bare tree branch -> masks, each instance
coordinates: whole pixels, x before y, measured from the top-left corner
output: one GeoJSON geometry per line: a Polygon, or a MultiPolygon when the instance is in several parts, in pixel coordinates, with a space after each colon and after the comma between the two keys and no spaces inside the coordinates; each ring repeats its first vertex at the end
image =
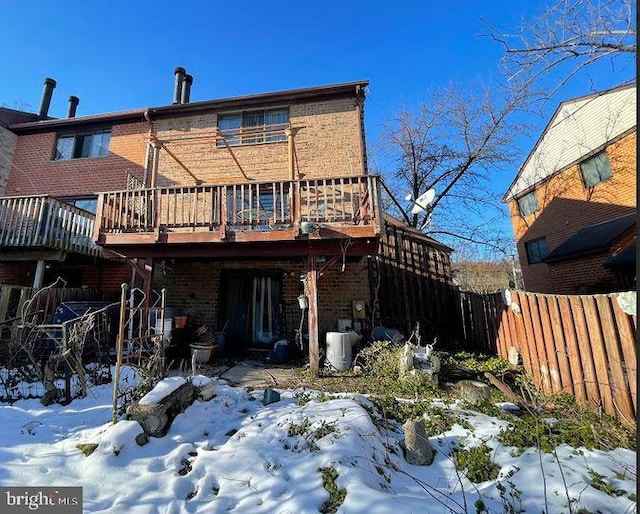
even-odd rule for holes
{"type": "Polygon", "coordinates": [[[472,243],[475,245],[482,245],[490,248],[498,252],[506,255],[506,252],[504,246],[490,241],[484,240],[478,238],[468,237],[456,232],[452,232],[445,230],[436,230],[429,233],[432,235],[445,235],[465,241],[472,243]]]}
{"type": "Polygon", "coordinates": [[[553,85],[547,96],[551,97],[580,71],[608,58],[613,66],[620,61],[635,68],[636,41],[635,0],[612,0],[597,2],[590,0],[557,0],[538,17],[525,23],[513,33],[505,33],[493,26],[486,20],[481,20],[491,30],[486,36],[500,43],[504,49],[503,61],[507,68],[510,81],[519,80],[524,87],[539,87],[544,77],[554,76],[553,85]]]}
{"type": "Polygon", "coordinates": [[[488,231],[480,229],[492,210],[503,216],[497,196],[488,189],[494,175],[517,158],[515,138],[523,134],[526,127],[517,121],[517,115],[528,108],[530,101],[528,90],[510,90],[499,87],[488,89],[466,84],[464,89],[454,85],[433,92],[423,104],[413,111],[403,108],[384,125],[380,140],[376,146],[383,149],[389,163],[383,173],[392,209],[411,226],[421,228],[430,220],[429,234],[437,230],[440,234],[461,236],[468,241],[482,242],[493,248],[508,246],[495,229],[495,222],[488,231]],[[395,198],[404,198],[409,191],[414,199],[432,187],[437,192],[429,209],[416,214],[411,213],[412,203],[403,204],[395,198]]]}

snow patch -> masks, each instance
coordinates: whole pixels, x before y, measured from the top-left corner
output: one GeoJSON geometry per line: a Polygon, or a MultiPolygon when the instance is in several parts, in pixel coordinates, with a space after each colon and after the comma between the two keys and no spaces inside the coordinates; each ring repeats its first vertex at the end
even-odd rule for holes
{"type": "Polygon", "coordinates": [[[157,404],[181,386],[186,383],[186,379],[183,377],[178,376],[174,377],[168,377],[159,382],[153,389],[140,399],[139,405],[155,405],[157,404]]]}

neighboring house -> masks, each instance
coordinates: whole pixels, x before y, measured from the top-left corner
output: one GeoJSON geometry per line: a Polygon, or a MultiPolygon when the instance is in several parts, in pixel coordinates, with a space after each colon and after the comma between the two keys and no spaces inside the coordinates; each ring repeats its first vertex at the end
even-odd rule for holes
{"type": "Polygon", "coordinates": [[[10,172],[17,140],[18,136],[6,128],[9,126],[18,123],[32,121],[38,119],[38,115],[4,107],[0,107],[0,196],[4,195],[7,180],[10,172]]]}
{"type": "MultiPolygon", "coordinates": [[[[39,195],[95,213],[95,229],[91,234],[101,253],[88,265],[77,260],[73,268],[80,285],[118,289],[121,282],[137,282],[147,293],[165,287],[169,305],[217,331],[225,327],[230,348],[268,348],[281,336],[293,340],[302,320],[307,323],[313,366],[317,364],[318,335],[336,328],[338,319],[348,318],[375,324],[389,309],[385,302],[394,301],[392,296],[378,297],[391,252],[380,250],[391,234],[381,210],[379,177],[367,173],[364,122],[365,81],[190,103],[191,77],[177,67],[173,105],[89,116],[31,120],[7,125],[17,138],[4,198],[0,198],[6,212],[21,210],[21,217],[34,220],[27,206],[39,195]],[[307,295],[308,311],[301,310],[299,296],[307,295]]],[[[393,235],[412,232],[405,238],[416,252],[394,253],[393,266],[414,270],[432,291],[451,284],[450,249],[423,235],[398,226],[393,235]]],[[[0,239],[0,281],[25,280],[36,272],[34,256],[25,256],[19,266],[5,261],[24,223],[14,223],[8,229],[15,237],[0,239]]],[[[414,309],[405,321],[408,326],[421,319],[433,336],[448,319],[444,307],[433,307],[438,297],[424,295],[424,312],[414,309]]]]}
{"type": "MultiPolygon", "coordinates": [[[[103,275],[112,280],[126,279],[127,274],[116,275],[112,270],[122,268],[122,259],[116,259],[96,246],[93,237],[95,200],[84,201],[95,197],[91,192],[91,183],[84,183],[82,174],[75,178],[75,185],[64,192],[57,184],[60,167],[50,166],[56,164],[50,140],[55,140],[56,134],[34,136],[15,127],[44,124],[51,120],[48,110],[56,83],[53,79],[45,79],[45,86],[38,114],[0,107],[0,195],[7,195],[0,198],[0,284],[7,284],[39,287],[61,277],[69,287],[91,286],[97,288],[103,288],[103,275]],[[73,195],[78,190],[83,192],[82,196],[73,195]]],[[[72,122],[79,99],[71,96],[68,122],[72,122]]]]}
{"type": "Polygon", "coordinates": [[[561,103],[502,200],[508,203],[519,254],[525,289],[534,292],[572,294],[618,291],[635,287],[636,195],[637,174],[636,159],[636,88],[633,84],[569,100],[561,103]]]}

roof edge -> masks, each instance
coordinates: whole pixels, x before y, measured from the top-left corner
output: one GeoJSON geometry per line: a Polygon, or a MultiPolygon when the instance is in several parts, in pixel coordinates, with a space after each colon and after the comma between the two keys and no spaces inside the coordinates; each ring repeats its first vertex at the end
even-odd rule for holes
{"type": "Polygon", "coordinates": [[[507,203],[512,200],[519,198],[537,189],[538,186],[549,181],[560,174],[588,159],[602,152],[622,139],[637,131],[637,125],[630,128],[610,139],[603,144],[557,170],[517,193],[507,197],[508,190],[504,195],[501,201],[503,203],[507,203]]]}
{"type": "Polygon", "coordinates": [[[143,121],[145,112],[161,117],[186,115],[214,109],[237,108],[245,106],[295,100],[305,100],[317,98],[364,94],[364,90],[369,84],[368,80],[358,81],[262,93],[180,104],[144,108],[100,114],[29,122],[10,125],[9,129],[17,133],[25,133],[45,131],[62,127],[70,127],[95,123],[124,122],[136,120],[143,121]]]}
{"type": "MultiPolygon", "coordinates": [[[[560,102],[542,131],[535,144],[520,167],[515,177],[502,197],[501,202],[506,204],[511,198],[515,198],[516,194],[510,194],[512,189],[520,177],[524,169],[535,152],[541,143],[544,136],[552,125],[554,121],[563,107],[576,102],[598,97],[620,90],[631,88],[636,88],[638,84],[635,81],[631,82],[626,82],[605,90],[591,93],[565,100],[560,102]]],[[[531,187],[535,186],[545,179],[535,182],[531,187]]],[[[562,170],[558,170],[556,173],[562,170]]]]}
{"type": "Polygon", "coordinates": [[[413,236],[418,237],[438,249],[450,253],[454,253],[454,249],[442,243],[430,236],[408,225],[403,221],[396,217],[386,212],[383,213],[385,222],[393,225],[409,233],[413,236]]]}
{"type": "Polygon", "coordinates": [[[636,220],[637,212],[627,214],[593,224],[578,231],[552,251],[545,257],[540,260],[544,263],[554,263],[602,253],[608,250],[614,242],[618,240],[630,231],[637,224],[636,220]],[[617,222],[623,220],[629,220],[628,225],[620,227],[616,230],[609,233],[607,238],[603,240],[596,246],[571,252],[571,251],[554,256],[553,254],[584,231],[617,222]]]}

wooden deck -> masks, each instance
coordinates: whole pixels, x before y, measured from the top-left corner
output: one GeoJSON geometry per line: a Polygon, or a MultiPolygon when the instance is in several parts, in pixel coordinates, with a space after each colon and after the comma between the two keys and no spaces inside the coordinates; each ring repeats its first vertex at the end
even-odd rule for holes
{"type": "Polygon", "coordinates": [[[330,240],[371,238],[380,234],[382,219],[379,197],[379,178],[374,176],[336,178],[290,181],[252,182],[236,184],[187,186],[105,192],[99,194],[94,238],[97,244],[128,254],[127,246],[150,247],[160,244],[200,245],[205,243],[223,245],[227,243],[266,243],[279,241],[330,240]]]}
{"type": "Polygon", "coordinates": [[[20,250],[36,249],[59,250],[93,256],[101,256],[101,249],[95,244],[93,236],[94,222],[95,218],[93,214],[71,205],[45,195],[32,196],[8,197],[0,198],[0,248],[7,250],[13,249],[20,250]]]}

